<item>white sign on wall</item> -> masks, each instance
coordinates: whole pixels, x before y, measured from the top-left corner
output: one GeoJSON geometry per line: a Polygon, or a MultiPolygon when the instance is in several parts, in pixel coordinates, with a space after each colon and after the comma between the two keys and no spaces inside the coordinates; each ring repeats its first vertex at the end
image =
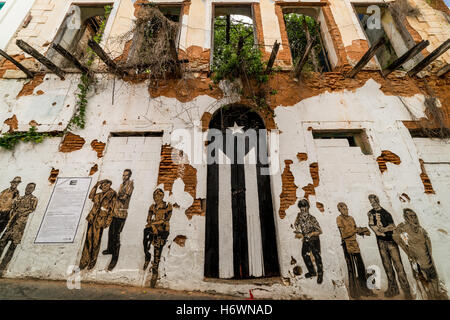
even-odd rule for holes
{"type": "Polygon", "coordinates": [[[89,190],[91,181],[91,177],[80,177],[78,178],[57,178],[55,185],[37,235],[34,243],[73,243],[89,190]]]}

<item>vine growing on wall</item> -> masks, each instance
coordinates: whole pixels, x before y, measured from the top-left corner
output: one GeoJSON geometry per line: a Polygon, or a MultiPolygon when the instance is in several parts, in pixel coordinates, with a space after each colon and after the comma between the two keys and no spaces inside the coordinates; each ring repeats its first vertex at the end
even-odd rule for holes
{"type": "Polygon", "coordinates": [[[44,132],[37,132],[35,126],[31,126],[29,131],[23,132],[8,132],[4,134],[0,137],[0,147],[4,148],[8,150],[12,150],[20,141],[27,142],[40,143],[47,137],[61,136],[61,134],[56,135],[44,132]]]}
{"type": "MultiPolygon", "coordinates": [[[[94,76],[90,70],[87,72],[82,74],[79,81],[78,87],[77,100],[75,106],[75,111],[66,128],[64,131],[66,132],[70,130],[75,126],[81,129],[84,129],[86,120],[86,108],[88,103],[87,96],[92,87],[95,82],[94,76]]],[[[112,9],[112,6],[108,5],[104,7],[105,11],[105,14],[102,20],[97,33],[93,38],[94,42],[100,43],[106,26],[107,21],[112,9]]],[[[96,56],[95,52],[88,46],[86,49],[89,57],[86,63],[87,67],[90,68],[95,60],[96,56]]]]}

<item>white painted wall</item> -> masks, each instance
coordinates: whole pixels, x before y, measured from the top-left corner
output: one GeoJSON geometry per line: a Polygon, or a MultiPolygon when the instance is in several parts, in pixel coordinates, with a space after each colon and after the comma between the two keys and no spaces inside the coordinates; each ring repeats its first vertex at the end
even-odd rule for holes
{"type": "Polygon", "coordinates": [[[35,1],[36,0],[29,0],[25,1],[21,0],[4,0],[1,2],[6,2],[2,9],[0,11],[0,28],[2,31],[0,34],[0,49],[5,50],[10,40],[14,35],[19,27],[23,22],[29,12],[35,1]]]}
{"type": "MultiPolygon", "coordinates": [[[[192,196],[184,190],[184,182],[180,179],[175,180],[171,194],[166,193],[166,200],[181,206],[174,209],[171,221],[171,233],[162,255],[160,267],[160,285],[168,288],[194,290],[214,290],[218,292],[247,296],[250,288],[256,297],[285,298],[348,298],[345,284],[347,272],[336,224],[336,204],[340,201],[346,202],[358,225],[367,226],[368,192],[378,194],[384,207],[391,212],[396,223],[402,222],[402,207],[407,206],[415,209],[422,224],[430,234],[434,249],[433,253],[439,275],[445,284],[449,286],[448,262],[448,234],[438,230],[450,231],[450,225],[445,213],[450,207],[446,196],[449,192],[448,177],[442,174],[445,163],[433,169],[434,164],[426,165],[437,195],[426,195],[420,178],[419,156],[429,162],[427,155],[449,154],[449,145],[439,142],[421,151],[399,120],[410,120],[410,116],[397,97],[384,95],[375,81],[370,80],[358,90],[323,94],[302,101],[293,106],[280,106],[275,109],[277,126],[282,132],[279,137],[280,168],[272,178],[272,193],[283,283],[260,286],[250,284],[205,282],[203,278],[205,217],[195,216],[189,221],[184,212],[193,202],[192,196]],[[320,185],[316,188],[316,196],[310,196],[311,213],[316,216],[324,232],[321,237],[324,266],[324,283],[319,286],[315,281],[292,275],[291,257],[295,258],[302,269],[306,270],[301,255],[301,243],[294,236],[292,228],[298,209],[295,204],[288,208],[284,220],[278,217],[284,159],[294,160],[291,168],[297,187],[297,198],[304,197],[302,187],[312,182],[309,171],[309,163],[319,162],[320,185]],[[307,127],[319,129],[366,128],[374,155],[363,155],[356,148],[318,146],[307,127]],[[400,165],[387,164],[388,170],[381,175],[375,159],[385,149],[396,153],[403,160],[400,165]],[[181,247],[172,241],[178,235],[185,235],[187,239],[185,247],[181,247]],[[300,163],[296,159],[297,152],[307,152],[308,160],[300,163]],[[401,203],[397,196],[405,192],[411,199],[411,203],[401,203]],[[321,213],[315,206],[316,200],[324,204],[325,212],[321,213]]],[[[24,182],[18,187],[22,194],[27,182],[37,182],[35,194],[39,200],[38,208],[30,217],[22,243],[17,249],[7,273],[7,277],[34,277],[50,279],[65,279],[68,266],[78,264],[83,246],[86,225],[85,218],[93,204],[87,200],[74,244],[33,244],[53,188],[48,179],[52,167],[60,170],[59,176],[87,176],[91,167],[97,162],[99,170],[93,177],[92,184],[105,177],[113,180],[113,188],[118,189],[123,169],[132,168],[135,187],[128,218],[122,234],[122,247],[117,267],[111,272],[103,271],[111,258],[100,255],[94,271],[83,271],[83,280],[120,283],[141,286],[148,281],[141,270],[143,262],[142,233],[148,208],[156,182],[160,145],[170,143],[171,132],[177,128],[192,128],[192,121],[199,121],[204,111],[213,112],[228,101],[225,97],[221,102],[207,96],[200,96],[185,105],[172,98],[150,98],[145,83],[133,85],[116,80],[113,106],[112,101],[112,79],[100,75],[97,90],[89,99],[86,129],[73,132],[86,139],[83,149],[69,153],[58,152],[60,138],[49,139],[38,145],[22,143],[13,151],[0,150],[0,164],[3,169],[0,178],[0,188],[6,188],[13,177],[19,174],[24,182]],[[163,137],[129,138],[109,138],[109,133],[118,131],[164,131],[163,137]],[[107,143],[104,157],[99,159],[89,143],[95,139],[107,143]]],[[[58,129],[66,124],[72,112],[75,98],[73,91],[77,81],[77,75],[70,75],[62,82],[52,75],[34,90],[43,90],[45,94],[14,98],[25,80],[0,80],[0,96],[10,95],[0,101],[0,121],[15,115],[19,121],[19,129],[26,130],[31,119],[43,124],[38,130],[58,129]]],[[[358,239],[366,265],[382,265],[376,246],[375,236],[358,239]]],[[[197,170],[197,198],[206,198],[206,165],[192,164],[197,170]]],[[[417,95],[403,100],[420,115],[424,97],[417,95]]],[[[404,256],[404,264],[412,286],[410,269],[404,256]]],[[[107,233],[105,229],[101,250],[106,247],[107,233]]],[[[3,131],[9,128],[4,124],[3,131]]]]}

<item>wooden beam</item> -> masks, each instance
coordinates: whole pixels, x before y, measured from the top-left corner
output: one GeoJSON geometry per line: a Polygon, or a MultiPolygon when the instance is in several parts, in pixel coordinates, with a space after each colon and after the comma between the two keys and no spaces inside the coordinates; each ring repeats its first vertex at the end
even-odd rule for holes
{"type": "Polygon", "coordinates": [[[294,71],[294,76],[295,78],[299,78],[300,75],[303,67],[307,60],[310,52],[312,48],[315,38],[312,38],[311,41],[308,42],[304,53],[301,59],[297,64],[294,71]]]}
{"type": "Polygon", "coordinates": [[[404,54],[393,62],[384,70],[382,72],[383,77],[386,77],[391,73],[396,70],[406,62],[415,56],[419,53],[426,47],[429,45],[429,40],[424,40],[426,41],[422,41],[409,50],[404,54]]]}
{"type": "MultiPolygon", "coordinates": [[[[316,60],[316,55],[314,47],[312,47],[311,50],[309,58],[311,58],[314,67],[314,71],[316,72],[319,72],[317,59],[316,60]]],[[[302,25],[306,35],[307,43],[311,40],[311,37],[310,32],[306,21],[306,17],[305,15],[302,21],[302,25]]]]}
{"type": "Polygon", "coordinates": [[[89,69],[80,63],[74,56],[61,46],[58,44],[52,44],[52,48],[54,49],[65,58],[71,62],[74,66],[82,72],[84,73],[88,73],[89,69]]]}
{"type": "Polygon", "coordinates": [[[384,45],[386,41],[385,37],[381,37],[374,45],[369,48],[369,49],[358,62],[355,66],[347,75],[348,77],[353,78],[373,57],[380,48],[384,45]]]}
{"type": "Polygon", "coordinates": [[[5,52],[4,51],[0,49],[0,55],[1,55],[12,63],[27,75],[28,78],[32,78],[34,77],[34,73],[33,72],[29,70],[20,63],[13,58],[5,52]]]}
{"type": "Polygon", "coordinates": [[[276,42],[278,41],[276,40],[273,46],[272,51],[270,57],[268,61],[267,67],[265,72],[266,74],[270,73],[271,70],[273,66],[279,49],[280,43],[276,42]]]}
{"type": "Polygon", "coordinates": [[[88,45],[97,55],[109,68],[111,71],[121,77],[122,77],[127,74],[125,70],[118,66],[116,64],[104,51],[97,42],[96,43],[93,39],[89,39],[88,41],[88,45]]]}
{"type": "Polygon", "coordinates": [[[437,72],[437,76],[440,77],[444,75],[449,71],[450,71],[450,64],[448,64],[443,67],[437,72]]]}
{"type": "Polygon", "coordinates": [[[51,71],[57,75],[61,80],[62,80],[66,79],[64,77],[65,73],[62,69],[57,66],[47,58],[40,53],[24,41],[20,39],[16,40],[16,45],[24,51],[32,56],[46,67],[51,71]]]}
{"type": "Polygon", "coordinates": [[[448,39],[443,43],[420,62],[408,72],[408,76],[412,77],[429,65],[429,64],[440,56],[447,51],[450,47],[450,39],[448,39]]]}

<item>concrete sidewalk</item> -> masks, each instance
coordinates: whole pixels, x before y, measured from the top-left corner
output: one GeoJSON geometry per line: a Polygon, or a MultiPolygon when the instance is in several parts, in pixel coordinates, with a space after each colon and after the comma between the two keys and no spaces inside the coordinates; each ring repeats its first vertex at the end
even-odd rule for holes
{"type": "Polygon", "coordinates": [[[0,279],[0,300],[223,300],[238,299],[240,298],[225,295],[204,293],[187,291],[179,291],[167,289],[137,287],[92,283],[81,283],[81,289],[68,289],[65,281],[53,281],[30,279],[3,279],[0,279]]]}

